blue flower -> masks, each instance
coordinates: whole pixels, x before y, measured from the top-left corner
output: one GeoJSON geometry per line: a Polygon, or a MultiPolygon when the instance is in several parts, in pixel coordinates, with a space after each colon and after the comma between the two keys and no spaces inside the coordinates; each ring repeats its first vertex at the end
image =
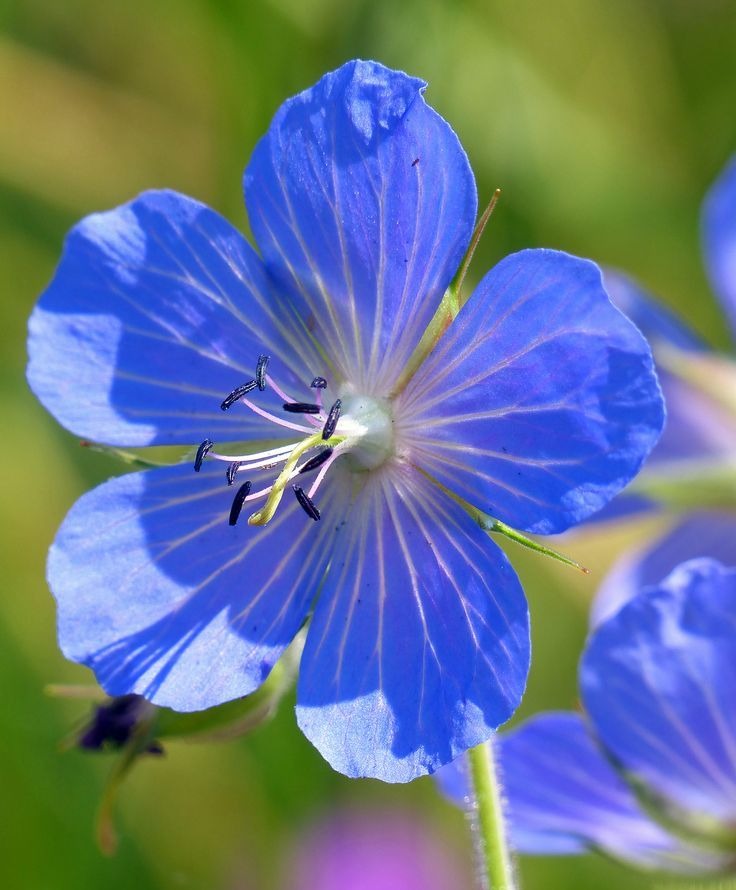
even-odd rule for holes
{"type": "Polygon", "coordinates": [[[350,62],[280,108],[245,171],[245,201],[259,254],[224,219],[195,200],[170,192],[148,192],[116,210],[87,217],[69,233],[60,267],[31,317],[28,378],[35,393],[59,421],[78,436],[115,446],[200,445],[194,462],[132,473],[98,487],[74,505],[51,548],[48,577],[58,603],[60,645],[67,657],[89,666],[110,695],[136,693],[157,704],[184,711],[207,708],[258,688],[299,628],[312,615],[298,682],[297,718],[302,730],[337,770],[401,782],[427,773],[483,740],[515,710],[524,688],[529,659],[528,612],[522,589],[505,556],[478,524],[480,510],[529,533],[559,532],[601,508],[637,471],[662,430],[663,408],[648,346],[633,325],[609,303],[596,265],[553,250],[524,251],[508,257],[487,274],[455,319],[437,312],[469,247],[477,208],[475,184],[466,156],[450,126],[422,99],[425,83],[371,62],[350,62]]]}
{"type": "MultiPolygon", "coordinates": [[[[736,564],[736,513],[726,505],[729,499],[733,502],[733,484],[706,481],[719,471],[732,474],[736,463],[736,360],[713,352],[698,336],[627,277],[617,272],[606,272],[606,286],[615,303],[638,325],[653,347],[667,407],[666,428],[647,465],[648,479],[676,483],[683,478],[703,474],[703,499],[710,493],[711,503],[680,518],[660,539],[623,555],[600,588],[591,614],[594,623],[614,612],[644,586],[660,582],[680,561],[705,555],[729,564],[736,564]],[[713,491],[723,495],[723,504],[713,503],[713,491]]],[[[702,226],[705,262],[714,291],[719,299],[736,345],[736,157],[732,159],[709,191],[703,205],[702,226]]],[[[615,518],[659,507],[656,502],[646,497],[624,493],[610,504],[597,518],[615,518]]]]}
{"type": "MultiPolygon", "coordinates": [[[[499,745],[513,839],[520,852],[544,854],[577,854],[595,848],[636,866],[694,873],[736,868],[736,723],[732,696],[736,683],[736,571],[708,558],[683,563],[659,585],[647,588],[594,630],[589,640],[580,666],[580,685],[586,716],[574,713],[548,713],[537,716],[501,737],[499,745]]],[[[440,773],[446,790],[455,797],[462,793],[462,765],[452,765],[440,773]]]]}

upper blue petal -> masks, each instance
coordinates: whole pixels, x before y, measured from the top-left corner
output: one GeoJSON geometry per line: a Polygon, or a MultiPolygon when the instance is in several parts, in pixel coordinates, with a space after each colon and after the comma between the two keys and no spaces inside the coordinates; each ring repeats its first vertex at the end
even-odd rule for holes
{"type": "Polygon", "coordinates": [[[374,471],[351,508],[347,524],[340,529],[331,565],[308,635],[300,670],[297,714],[300,727],[335,769],[350,776],[369,776],[392,782],[404,782],[436,769],[485,739],[515,711],[523,692],[529,663],[528,611],[520,583],[502,552],[453,501],[413,470],[390,468],[374,471]]]}
{"type": "Polygon", "coordinates": [[[581,685],[584,702],[602,742],[624,768],[666,802],[692,819],[702,816],[736,824],[736,710],[733,706],[736,686],[736,569],[727,569],[709,558],[684,563],[657,587],[648,588],[629,602],[593,632],[581,664],[581,685]]]}
{"type": "Polygon", "coordinates": [[[713,287],[722,304],[730,323],[732,332],[736,341],[736,156],[734,156],[711,188],[704,202],[702,222],[704,250],[707,268],[713,287]]]}
{"type": "Polygon", "coordinates": [[[276,315],[260,260],[244,239],[227,221],[197,201],[170,191],[146,192],[127,205],[85,218],[69,233],[60,265],[30,319],[28,380],[35,393],[60,422],[77,435],[110,444],[129,446],[196,443],[207,437],[215,439],[274,438],[273,426],[241,406],[224,413],[218,406],[227,393],[253,376],[259,353],[273,354],[273,373],[289,387],[304,386],[325,366],[301,335],[297,338],[276,315]]]}
{"type": "Polygon", "coordinates": [[[245,194],[251,224],[266,264],[309,333],[322,345],[339,375],[367,394],[386,395],[421,337],[468,246],[477,210],[475,183],[466,156],[450,126],[421,98],[425,83],[374,62],[352,61],[322,78],[316,85],[283,104],[257,147],[245,173],[245,194]]]}
{"type": "Polygon", "coordinates": [[[728,565],[736,565],[736,514],[713,511],[704,511],[691,515],[680,521],[662,537],[644,547],[626,553],[618,559],[599,587],[591,607],[591,625],[596,626],[612,615],[645,587],[659,584],[683,561],[700,557],[709,557],[728,565]]]}
{"type": "Polygon", "coordinates": [[[486,276],[445,335],[400,396],[396,410],[397,422],[409,441],[414,460],[436,478],[476,506],[515,527],[538,533],[559,533],[602,507],[635,475],[660,435],[664,419],[663,405],[648,345],[636,328],[609,302],[596,265],[556,251],[531,250],[508,256],[486,276]]]}
{"type": "MultiPolygon", "coordinates": [[[[111,696],[135,691],[155,703],[183,711],[204,709],[255,690],[302,624],[327,564],[331,525],[309,521],[293,498],[286,501],[266,528],[252,528],[243,520],[234,528],[227,524],[234,489],[226,487],[221,463],[205,463],[199,474],[182,465],[126,475],[107,482],[81,498],[67,516],[49,553],[48,579],[58,604],[59,641],[66,657],[92,667],[100,683],[111,696]]],[[[336,515],[340,515],[339,498],[334,498],[336,515]]]]}

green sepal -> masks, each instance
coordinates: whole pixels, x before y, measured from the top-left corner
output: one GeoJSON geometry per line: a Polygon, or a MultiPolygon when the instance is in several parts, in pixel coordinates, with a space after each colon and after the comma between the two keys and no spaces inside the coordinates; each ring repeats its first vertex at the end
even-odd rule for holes
{"type": "Polygon", "coordinates": [[[526,536],[517,530],[494,518],[477,510],[473,510],[473,514],[481,528],[491,534],[499,534],[528,549],[573,568],[585,574],[589,574],[589,570],[576,561],[562,553],[542,544],[537,541],[526,536]]]}
{"type": "Polygon", "coordinates": [[[114,855],[118,845],[118,837],[114,821],[114,808],[119,790],[126,776],[140,756],[146,753],[156,741],[156,725],[157,709],[151,704],[146,715],[137,723],[130,739],[122,749],[108,777],[98,809],[95,824],[95,836],[99,849],[106,855],[114,855]]]}
{"type": "Polygon", "coordinates": [[[499,534],[526,548],[580,571],[585,574],[589,574],[589,570],[571,558],[526,536],[522,533],[508,525],[476,508],[421,468],[417,468],[427,479],[438,487],[463,508],[477,523],[481,528],[489,534],[499,534]]]}
{"type": "Polygon", "coordinates": [[[462,286],[471,261],[487,223],[500,197],[500,189],[497,189],[488,205],[478,219],[468,248],[457,272],[444,294],[436,311],[414,351],[407,362],[394,388],[393,396],[402,390],[454,320],[467,299],[463,294],[462,286]]]}
{"type": "Polygon", "coordinates": [[[81,440],[80,445],[93,451],[113,457],[119,460],[135,469],[142,469],[165,466],[182,461],[190,456],[193,462],[194,451],[190,447],[168,446],[147,446],[143,448],[125,449],[93,442],[86,440],[81,440]]]}

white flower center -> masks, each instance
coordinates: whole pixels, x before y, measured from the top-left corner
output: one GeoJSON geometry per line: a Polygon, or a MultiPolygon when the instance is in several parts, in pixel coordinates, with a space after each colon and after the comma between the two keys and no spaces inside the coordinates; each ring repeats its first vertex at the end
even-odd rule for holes
{"type": "Polygon", "coordinates": [[[345,461],[355,471],[373,470],[382,464],[395,453],[394,423],[389,402],[364,395],[355,394],[342,396],[342,413],[336,429],[337,435],[346,436],[345,461]]]}

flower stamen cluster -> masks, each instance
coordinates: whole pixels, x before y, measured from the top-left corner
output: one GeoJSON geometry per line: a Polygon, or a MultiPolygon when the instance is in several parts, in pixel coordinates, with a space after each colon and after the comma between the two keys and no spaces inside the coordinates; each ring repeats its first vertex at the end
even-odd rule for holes
{"type": "Polygon", "coordinates": [[[287,394],[267,372],[270,356],[261,353],[257,361],[255,377],[232,390],[220,403],[221,410],[228,412],[237,402],[278,426],[306,434],[302,440],[257,452],[238,455],[225,454],[214,450],[214,442],[208,438],[202,441],[197,449],[194,462],[194,471],[199,473],[206,458],[227,462],[226,477],[228,486],[233,485],[238,473],[272,468],[283,465],[274,482],[268,486],[252,492],[252,480],[245,481],[236,492],[229,515],[229,525],[236,526],[244,504],[266,499],[264,505],[249,516],[247,524],[255,526],[265,525],[272,519],[288,484],[294,477],[320,470],[307,492],[301,485],[293,484],[292,489],[299,504],[311,519],[318,522],[322,515],[313,500],[334,461],[342,455],[350,455],[349,467],[355,472],[375,469],[393,454],[394,442],[393,423],[387,403],[371,397],[351,394],[335,399],[328,411],[324,408],[322,394],[327,387],[327,379],[315,376],[309,387],[315,390],[315,402],[296,401],[287,394]],[[305,423],[289,421],[261,407],[245,396],[257,390],[263,392],[269,386],[282,401],[284,413],[303,416],[305,423]],[[299,465],[299,460],[308,452],[317,448],[321,449],[299,465]],[[344,399],[348,410],[343,409],[344,399]]]}

